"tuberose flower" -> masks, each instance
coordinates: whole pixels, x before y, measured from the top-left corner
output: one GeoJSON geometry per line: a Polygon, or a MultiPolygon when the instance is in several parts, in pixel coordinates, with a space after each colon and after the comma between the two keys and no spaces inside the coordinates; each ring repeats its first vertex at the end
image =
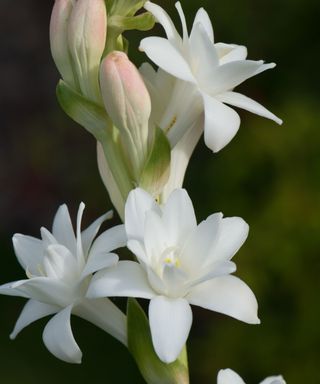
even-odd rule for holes
{"type": "MultiPolygon", "coordinates": [[[[219,371],[217,379],[217,384],[245,384],[245,383],[242,379],[237,373],[230,369],[225,369],[219,371]]],[[[286,384],[282,376],[273,376],[267,378],[260,383],[261,384],[286,384]]]]}
{"type": "Polygon", "coordinates": [[[126,316],[108,299],[88,300],[85,296],[93,273],[102,268],[107,268],[114,265],[118,262],[118,255],[111,253],[114,249],[124,246],[126,242],[126,237],[123,224],[107,230],[94,240],[101,224],[112,216],[112,212],[107,213],[95,221],[85,230],[81,232],[81,220],[85,205],[81,203],[78,211],[76,233],[74,232],[67,206],[62,204],[55,215],[51,234],[46,228],[41,228],[41,240],[32,237],[19,234],[15,234],[13,238],[14,249],[19,262],[26,271],[28,279],[17,281],[0,286],[0,294],[25,297],[29,299],[16,323],[15,327],[10,336],[13,340],[23,328],[35,321],[49,315],[55,315],[47,324],[43,333],[43,341],[49,351],[59,359],[72,363],[81,363],[82,354],[73,336],[69,317],[74,314],[91,322],[112,335],[126,345],[126,316]]]}
{"type": "MultiPolygon", "coordinates": [[[[182,23],[183,37],[181,38],[168,14],[159,6],[147,0],[145,9],[152,13],[165,30],[167,38],[155,37],[147,37],[141,41],[140,48],[150,59],[162,69],[173,76],[193,86],[193,90],[186,91],[186,85],[178,83],[175,92],[180,95],[180,104],[191,108],[190,97],[194,95],[194,106],[198,104],[200,97],[204,118],[204,137],[206,145],[216,153],[229,143],[239,129],[240,123],[240,117],[235,111],[226,105],[227,104],[241,108],[273,120],[281,125],[282,121],[258,103],[243,95],[233,91],[234,88],[246,80],[264,71],[275,67],[275,63],[265,64],[262,60],[258,61],[246,60],[247,54],[246,47],[233,44],[214,43],[214,38],[212,25],[208,15],[204,9],[200,8],[196,15],[190,35],[188,33],[185,17],[180,2],[175,3],[182,23]]],[[[175,142],[184,135],[180,125],[174,127],[175,122],[181,116],[173,116],[170,124],[166,126],[163,120],[159,123],[165,125],[161,128],[172,130],[169,134],[175,142]]],[[[167,113],[164,118],[168,117],[167,113]]]]}
{"type": "Polygon", "coordinates": [[[125,209],[125,226],[128,239],[127,247],[135,254],[139,263],[130,261],[121,261],[115,266],[98,272],[93,278],[88,291],[88,297],[120,296],[137,297],[151,299],[149,307],[149,318],[153,343],[156,352],[162,361],[169,363],[177,358],[187,339],[192,323],[192,315],[190,304],[196,305],[228,315],[251,324],[256,324],[260,322],[257,316],[257,302],[253,293],[247,285],[238,278],[230,275],[237,269],[231,259],[247,238],[248,226],[240,217],[224,218],[221,213],[213,214],[206,220],[197,225],[196,219],[192,203],[186,191],[182,189],[175,190],[170,196],[166,204],[159,206],[150,195],[141,189],[136,189],[129,194],[125,209]]]}

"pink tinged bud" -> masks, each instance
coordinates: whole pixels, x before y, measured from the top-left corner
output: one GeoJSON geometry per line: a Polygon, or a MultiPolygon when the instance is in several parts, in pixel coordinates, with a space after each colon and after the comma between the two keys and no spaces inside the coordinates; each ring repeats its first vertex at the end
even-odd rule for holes
{"type": "Polygon", "coordinates": [[[98,102],[100,101],[99,78],[99,68],[102,55],[105,47],[107,30],[107,12],[104,0],[77,0],[71,15],[68,31],[68,37],[69,49],[74,63],[74,67],[78,78],[82,94],[91,100],[98,102]]]}
{"type": "Polygon", "coordinates": [[[129,154],[133,166],[139,171],[144,163],[148,150],[148,138],[149,130],[148,126],[151,109],[151,102],[149,94],[142,78],[136,67],[131,63],[126,54],[122,52],[114,51],[107,56],[102,62],[100,70],[100,80],[102,96],[106,109],[114,124],[120,131],[129,154]]]}
{"type": "Polygon", "coordinates": [[[53,9],[51,17],[50,26],[50,43],[52,55],[56,65],[62,77],[69,85],[74,87],[76,82],[74,76],[72,66],[72,60],[69,52],[68,45],[67,36],[68,24],[70,16],[74,6],[75,2],[74,0],[56,0],[53,9]]]}

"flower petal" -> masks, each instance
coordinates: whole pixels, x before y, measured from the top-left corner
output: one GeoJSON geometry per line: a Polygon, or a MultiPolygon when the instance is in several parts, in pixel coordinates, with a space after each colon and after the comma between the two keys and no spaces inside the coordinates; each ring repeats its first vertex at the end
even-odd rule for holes
{"type": "Polygon", "coordinates": [[[102,253],[106,254],[116,249],[121,248],[125,246],[127,241],[127,238],[124,225],[118,225],[109,229],[104,232],[96,239],[92,245],[91,250],[90,248],[89,258],[94,257],[93,255],[102,253]]]}
{"type": "Polygon", "coordinates": [[[38,266],[42,263],[43,257],[43,248],[42,241],[33,237],[27,236],[20,234],[15,234],[12,239],[15,253],[18,260],[21,265],[24,269],[29,271],[33,275],[39,274],[38,266]]]}
{"type": "Polygon", "coordinates": [[[220,230],[219,235],[216,242],[210,250],[209,259],[211,262],[218,261],[226,261],[231,259],[237,252],[243,244],[247,238],[249,229],[248,225],[242,218],[238,217],[232,217],[230,218],[223,218],[220,225],[220,230]]]}
{"type": "MultiPolygon", "coordinates": [[[[220,228],[222,221],[222,213],[216,213],[211,215],[205,220],[200,223],[190,236],[187,237],[181,254],[182,262],[187,265],[190,269],[190,271],[194,271],[205,266],[212,247],[215,242],[216,242],[220,232],[220,228]]],[[[211,258],[209,261],[212,262],[211,258]]]]}
{"type": "Polygon", "coordinates": [[[233,370],[229,369],[224,369],[219,371],[217,379],[217,384],[245,384],[241,377],[235,372],[233,370]]]}
{"type": "Polygon", "coordinates": [[[122,313],[120,309],[108,299],[104,298],[92,300],[84,299],[81,303],[74,308],[73,313],[82,318],[90,322],[100,328],[114,337],[125,345],[127,345],[127,331],[126,316],[122,313]]]}
{"type": "Polygon", "coordinates": [[[220,61],[220,65],[226,64],[226,63],[234,61],[245,60],[247,56],[248,52],[246,47],[244,46],[233,44],[217,43],[216,42],[215,47],[219,56],[220,61]]]}
{"type": "Polygon", "coordinates": [[[197,305],[235,318],[250,324],[259,324],[260,322],[257,316],[257,301],[251,289],[240,279],[234,276],[220,276],[196,286],[186,297],[190,304],[197,305]]]}
{"type": "Polygon", "coordinates": [[[204,93],[203,95],[205,114],[205,118],[204,137],[206,145],[214,152],[218,152],[229,143],[236,134],[240,125],[240,117],[234,110],[212,97],[204,93]]]}
{"type": "Polygon", "coordinates": [[[31,298],[29,294],[25,292],[22,292],[16,287],[24,283],[30,280],[28,279],[24,279],[26,280],[21,280],[8,283],[4,284],[0,286],[0,294],[5,295],[11,296],[15,296],[27,298],[31,298]]]}
{"type": "Polygon", "coordinates": [[[201,24],[203,27],[209,38],[212,43],[214,42],[214,36],[212,24],[208,14],[203,8],[200,8],[197,12],[196,16],[195,17],[190,37],[191,40],[195,31],[197,24],[201,24]]]}
{"type": "Polygon", "coordinates": [[[270,119],[274,121],[280,125],[284,122],[260,104],[253,100],[241,94],[234,92],[226,92],[217,96],[217,99],[224,103],[225,103],[247,110],[253,113],[266,118],[270,119]]]}
{"type": "Polygon", "coordinates": [[[282,376],[281,375],[279,376],[275,376],[269,377],[262,381],[260,384],[286,384],[282,376]]]}
{"type": "Polygon", "coordinates": [[[147,211],[152,210],[160,212],[159,206],[156,203],[152,196],[141,188],[137,188],[129,193],[125,207],[125,227],[128,239],[135,239],[143,241],[144,236],[145,220],[145,215],[147,211]]]}
{"type": "Polygon", "coordinates": [[[211,79],[212,80],[208,79],[207,88],[210,94],[217,94],[232,90],[232,89],[251,77],[252,77],[264,71],[275,67],[275,63],[265,64],[264,65],[263,61],[241,60],[236,61],[232,61],[218,67],[213,71],[211,79]]]}
{"type": "Polygon", "coordinates": [[[150,286],[145,272],[138,263],[130,261],[120,261],[116,266],[97,272],[92,279],[87,294],[87,298],[113,297],[135,297],[151,299],[155,294],[150,286]]]}
{"type": "Polygon", "coordinates": [[[185,344],[189,334],[192,322],[192,312],[187,300],[179,298],[175,299],[162,296],[157,296],[151,300],[149,307],[149,318],[153,344],[156,352],[160,359],[166,363],[170,363],[176,360],[185,344]]]}
{"type": "Polygon", "coordinates": [[[63,245],[69,249],[72,254],[76,255],[77,248],[76,243],[76,239],[73,228],[68,208],[66,204],[62,204],[59,208],[55,216],[53,224],[52,233],[57,242],[63,245]]]}
{"type": "Polygon", "coordinates": [[[211,77],[214,70],[219,64],[219,59],[215,47],[212,43],[202,24],[197,24],[194,28],[194,32],[190,38],[190,49],[192,53],[191,58],[193,72],[196,76],[199,83],[205,87],[209,77],[211,77]]]}
{"type": "Polygon", "coordinates": [[[172,192],[163,208],[162,222],[165,227],[168,234],[169,238],[170,245],[177,245],[183,241],[184,242],[187,236],[196,228],[197,224],[194,210],[192,202],[186,190],[182,189],[177,189],[172,192]]]}
{"type": "Polygon", "coordinates": [[[43,303],[33,300],[29,300],[24,307],[15,325],[14,329],[10,335],[10,339],[15,339],[22,329],[23,329],[35,321],[42,318],[60,311],[61,307],[43,303]]]}
{"type": "Polygon", "coordinates": [[[140,50],[146,53],[150,60],[167,72],[176,77],[183,80],[188,81],[195,83],[196,82],[189,66],[188,62],[177,48],[166,39],[159,37],[149,37],[142,40],[140,44],[140,50]]]}
{"type": "Polygon", "coordinates": [[[90,256],[88,261],[81,275],[82,279],[93,273],[106,268],[113,266],[117,263],[119,259],[118,255],[117,255],[113,253],[108,253],[102,252],[104,253],[95,253],[90,256]]]}
{"type": "Polygon", "coordinates": [[[113,211],[111,210],[97,219],[87,228],[81,233],[82,242],[84,255],[86,256],[87,255],[93,241],[93,240],[97,234],[103,222],[107,220],[112,218],[113,214],[113,211]]]}
{"type": "Polygon", "coordinates": [[[76,363],[80,364],[82,357],[82,353],[73,336],[71,327],[70,320],[72,305],[70,305],[55,315],[47,324],[43,332],[43,340],[45,345],[52,354],[56,357],[66,362],[72,363],[76,363]]]}
{"type": "Polygon", "coordinates": [[[64,307],[68,305],[72,302],[74,298],[71,291],[69,286],[62,282],[62,281],[51,278],[45,277],[33,277],[35,278],[15,282],[12,286],[16,291],[21,292],[21,295],[19,296],[28,297],[38,301],[53,305],[58,305],[64,307]]]}
{"type": "Polygon", "coordinates": [[[144,244],[149,263],[153,260],[155,261],[158,260],[167,247],[175,244],[167,244],[170,238],[170,234],[165,225],[164,222],[158,214],[153,211],[150,211],[146,213],[145,225],[144,244]]]}
{"type": "Polygon", "coordinates": [[[158,5],[153,3],[149,1],[147,1],[144,6],[145,9],[151,13],[162,26],[164,29],[168,39],[177,45],[181,43],[181,38],[176,29],[170,17],[164,9],[158,5]]]}

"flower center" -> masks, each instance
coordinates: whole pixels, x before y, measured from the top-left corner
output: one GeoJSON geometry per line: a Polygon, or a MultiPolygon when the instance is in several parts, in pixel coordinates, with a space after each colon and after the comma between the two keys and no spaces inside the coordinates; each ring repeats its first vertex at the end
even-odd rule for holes
{"type": "Polygon", "coordinates": [[[166,248],[161,255],[161,259],[163,266],[174,267],[175,267],[179,268],[181,265],[179,258],[180,249],[179,248],[175,246],[171,246],[171,247],[166,248]]]}

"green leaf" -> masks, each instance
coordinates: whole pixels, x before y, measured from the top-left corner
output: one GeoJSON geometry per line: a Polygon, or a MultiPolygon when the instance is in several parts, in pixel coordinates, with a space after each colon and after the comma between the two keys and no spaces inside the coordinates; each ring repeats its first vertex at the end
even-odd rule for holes
{"type": "Polygon", "coordinates": [[[139,186],[147,191],[154,196],[156,196],[160,194],[169,177],[170,171],[171,150],[169,141],[164,133],[161,129],[157,127],[155,131],[154,137],[153,144],[144,168],[140,177],[139,186]]]}
{"type": "Polygon", "coordinates": [[[92,134],[93,134],[95,138],[99,139],[107,134],[112,134],[112,128],[109,122],[109,118],[103,107],[87,99],[77,92],[61,79],[57,86],[56,92],[59,103],[66,114],[92,134]]]}
{"type": "Polygon", "coordinates": [[[128,346],[129,350],[135,359],[142,375],[148,384],[189,384],[189,378],[186,349],[185,347],[181,354],[175,362],[168,364],[163,363],[156,354],[153,347],[148,319],[137,301],[134,299],[129,298],[128,301],[127,311],[128,333],[128,346]]]}

